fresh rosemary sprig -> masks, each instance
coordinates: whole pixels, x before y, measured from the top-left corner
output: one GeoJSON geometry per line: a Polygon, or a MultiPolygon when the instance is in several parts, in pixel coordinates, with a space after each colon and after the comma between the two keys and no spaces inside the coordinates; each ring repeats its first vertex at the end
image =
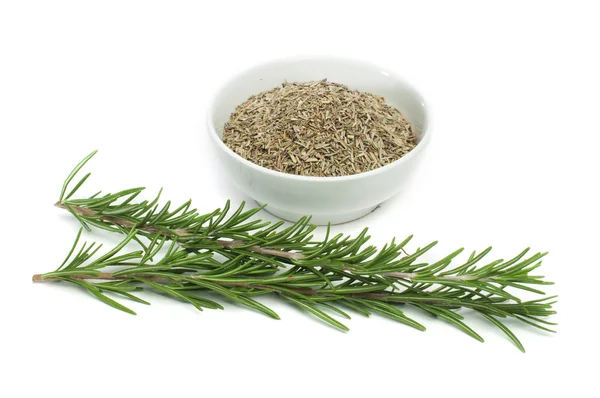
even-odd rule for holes
{"type": "Polygon", "coordinates": [[[106,254],[94,259],[100,246],[83,244],[74,256],[81,234],[81,230],[68,256],[56,271],[34,276],[34,281],[62,280],[79,285],[107,304],[130,313],[135,313],[106,294],[120,295],[148,304],[131,293],[145,287],[189,303],[198,308],[223,308],[220,304],[202,296],[202,292],[212,292],[277,319],[277,313],[252,298],[257,295],[274,294],[297,305],[335,327],[345,331],[349,329],[329,314],[335,314],[350,318],[342,309],[350,309],[365,315],[374,312],[421,330],[426,328],[405,314],[399,307],[408,304],[449,322],[478,340],[484,341],[455,310],[466,308],[480,314],[500,329],[524,352],[523,345],[500,319],[513,318],[543,330],[554,332],[545,325],[555,325],[544,318],[556,313],[551,309],[555,296],[525,301],[514,295],[521,290],[545,295],[533,286],[553,284],[531,273],[538,268],[545,253],[528,254],[528,248],[509,261],[497,260],[481,265],[491,247],[479,253],[473,252],[464,264],[454,265],[460,249],[433,263],[422,262],[423,255],[434,246],[434,242],[408,255],[404,249],[411,237],[399,242],[393,240],[380,249],[366,244],[369,239],[366,228],[355,239],[341,234],[332,237],[328,226],[324,240],[314,240],[312,233],[316,227],[306,217],[283,229],[283,222],[271,223],[251,219],[261,208],[245,210],[243,204],[231,213],[229,202],[221,209],[201,215],[189,201],[173,210],[169,202],[159,208],[160,192],[154,200],[134,202],[145,188],[134,188],[107,195],[96,194],[89,198],[71,199],[91,174],[86,175],[69,190],[74,178],[95,152],[80,162],[66,180],[57,205],[71,212],[85,228],[95,227],[126,234],[126,238],[106,254]],[[125,246],[134,240],[141,250],[123,253],[125,246]]]}

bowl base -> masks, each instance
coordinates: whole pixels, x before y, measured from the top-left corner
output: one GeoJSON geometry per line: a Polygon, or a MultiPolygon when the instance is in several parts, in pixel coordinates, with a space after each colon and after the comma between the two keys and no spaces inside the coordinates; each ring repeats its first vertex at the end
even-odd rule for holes
{"type": "MultiPolygon", "coordinates": [[[[313,214],[310,223],[321,226],[325,226],[329,224],[334,225],[340,224],[356,220],[365,216],[375,210],[379,205],[361,210],[342,214],[323,215],[313,214]]],[[[276,208],[269,205],[264,208],[265,211],[274,216],[290,222],[296,222],[305,215],[291,211],[276,208]]],[[[256,202],[261,206],[263,205],[259,202],[256,202]]]]}

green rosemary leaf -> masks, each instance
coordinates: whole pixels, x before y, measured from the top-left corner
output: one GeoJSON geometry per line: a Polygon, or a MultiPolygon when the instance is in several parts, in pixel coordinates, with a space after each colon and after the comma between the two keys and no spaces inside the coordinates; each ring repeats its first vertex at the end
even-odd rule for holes
{"type": "Polygon", "coordinates": [[[449,310],[443,308],[439,308],[428,305],[422,304],[418,304],[417,306],[432,314],[445,320],[453,324],[466,333],[480,342],[484,342],[484,339],[456,316],[457,314],[449,310]]]}
{"type": "Polygon", "coordinates": [[[528,291],[534,293],[542,295],[546,294],[542,291],[537,289],[532,288],[532,287],[517,283],[511,282],[510,282],[503,280],[501,283],[504,285],[509,286],[514,288],[528,291]]]}
{"type": "MultiPolygon", "coordinates": [[[[97,153],[97,150],[94,150],[94,151],[84,158],[73,170],[68,176],[65,181],[62,188],[59,201],[62,202],[65,196],[65,193],[69,184],[82,167],[97,153]]],[[[82,185],[79,183],[77,188],[82,185]]]]}
{"type": "MultiPolygon", "coordinates": [[[[127,307],[106,296],[100,292],[96,290],[90,290],[92,289],[88,290],[100,300],[106,304],[110,305],[112,307],[133,315],[136,315],[136,313],[127,307]]],[[[122,293],[124,292],[119,292],[122,293]]]]}
{"type": "MultiPolygon", "coordinates": [[[[97,228],[110,232],[115,232],[122,233],[122,230],[119,228],[106,223],[96,219],[89,218],[85,221],[90,225],[94,226],[97,228]]],[[[85,228],[89,231],[90,231],[89,226],[88,227],[86,223],[87,228],[85,228]]]]}
{"type": "Polygon", "coordinates": [[[72,195],[76,193],[76,192],[91,175],[91,173],[89,173],[85,175],[67,195],[63,198],[61,198],[61,201],[66,200],[68,200],[72,195]]]}
{"type": "Polygon", "coordinates": [[[153,264],[148,266],[140,266],[122,269],[113,273],[113,277],[120,277],[130,275],[146,275],[154,272],[161,271],[167,271],[172,269],[172,266],[158,265],[154,266],[153,264]]]}
{"type": "Polygon", "coordinates": [[[150,305],[150,303],[128,292],[119,290],[115,290],[103,288],[103,289],[110,290],[117,294],[122,295],[132,300],[142,304],[149,305],[150,305]]]}
{"type": "Polygon", "coordinates": [[[522,315],[522,317],[527,318],[528,318],[535,321],[536,322],[545,324],[553,326],[556,326],[557,324],[558,323],[548,321],[544,319],[541,319],[537,317],[529,315],[522,315]]]}
{"type": "Polygon", "coordinates": [[[447,256],[436,262],[429,265],[418,270],[419,274],[432,275],[444,268],[449,264],[450,264],[451,260],[463,252],[464,248],[460,248],[455,251],[451,253],[447,256]]]}
{"type": "Polygon", "coordinates": [[[220,223],[226,216],[229,210],[230,206],[230,200],[227,200],[223,210],[220,211],[220,213],[215,221],[213,221],[211,217],[208,228],[212,231],[214,229],[218,227],[220,223]]]}
{"type": "MultiPolygon", "coordinates": [[[[552,300],[558,297],[558,295],[552,295],[554,296],[550,296],[537,299],[533,300],[530,300],[525,303],[529,304],[540,303],[547,301],[552,300]]],[[[553,303],[546,303],[548,304],[552,304],[556,302],[551,302],[553,303]]]]}
{"type": "Polygon", "coordinates": [[[143,278],[135,278],[139,281],[160,291],[166,294],[187,302],[191,304],[199,310],[203,310],[199,304],[196,300],[191,299],[188,295],[183,294],[174,289],[169,288],[168,286],[153,282],[147,279],[143,278]]]}
{"type": "Polygon", "coordinates": [[[332,288],[332,292],[338,294],[343,294],[354,293],[352,294],[360,293],[364,293],[380,291],[385,290],[388,286],[387,284],[377,283],[377,284],[357,286],[338,288],[337,287],[333,289],[332,288]]]}
{"type": "Polygon", "coordinates": [[[405,324],[419,330],[424,331],[426,330],[425,326],[410,318],[406,316],[403,312],[396,308],[386,303],[382,303],[371,300],[361,300],[363,304],[379,314],[405,324]]]}
{"type": "Polygon", "coordinates": [[[100,289],[94,285],[87,283],[83,281],[70,278],[64,278],[64,280],[68,281],[77,285],[81,286],[86,289],[102,302],[114,308],[125,312],[136,316],[136,313],[130,309],[101,293],[100,289]]]}
{"type": "Polygon", "coordinates": [[[483,316],[496,326],[506,334],[515,344],[523,353],[525,353],[525,349],[519,340],[514,333],[498,320],[492,316],[484,312],[480,312],[483,316]]]}
{"type": "Polygon", "coordinates": [[[368,317],[372,314],[370,312],[363,308],[361,306],[354,302],[350,299],[343,299],[345,300],[340,300],[341,303],[346,306],[350,308],[367,317],[368,317]]]}
{"type": "Polygon", "coordinates": [[[126,245],[131,241],[137,232],[137,230],[133,229],[132,229],[125,239],[124,239],[116,246],[111,250],[99,258],[94,262],[98,263],[102,263],[114,256],[117,253],[126,245]]]}
{"type": "Polygon", "coordinates": [[[438,275],[442,276],[453,275],[453,274],[460,275],[464,275],[467,270],[479,261],[489,253],[492,249],[492,247],[489,247],[483,251],[478,255],[474,252],[471,255],[466,263],[456,268],[443,272],[438,275]]]}
{"type": "Polygon", "coordinates": [[[250,308],[254,309],[267,315],[275,319],[280,319],[278,315],[273,311],[264,305],[241,294],[237,294],[232,291],[225,288],[216,284],[201,280],[190,278],[184,278],[185,281],[195,284],[199,286],[204,287],[232,300],[250,308]]]}
{"type": "MultiPolygon", "coordinates": [[[[223,310],[224,308],[222,305],[214,301],[206,299],[207,298],[200,297],[193,295],[183,294],[187,297],[197,303],[199,307],[202,307],[212,309],[218,309],[223,310]]],[[[197,307],[197,308],[201,310],[202,309],[197,307]]]]}
{"type": "Polygon", "coordinates": [[[269,308],[261,303],[248,297],[246,297],[240,294],[241,295],[237,295],[237,301],[238,301],[247,306],[265,314],[270,317],[278,320],[280,319],[279,315],[269,308]]]}
{"type": "Polygon", "coordinates": [[[322,302],[318,302],[318,305],[325,308],[342,316],[347,319],[351,319],[350,315],[347,314],[347,313],[340,309],[334,306],[327,303],[328,302],[324,302],[320,301],[322,302]]]}
{"type": "Polygon", "coordinates": [[[160,225],[162,220],[167,213],[171,203],[170,201],[167,201],[160,211],[153,216],[152,219],[147,222],[154,225],[160,225]]]}
{"type": "Polygon", "coordinates": [[[46,273],[42,275],[42,279],[57,278],[62,278],[75,275],[91,276],[98,276],[100,272],[95,270],[87,269],[72,269],[66,270],[64,270],[46,273]]]}
{"type": "Polygon", "coordinates": [[[57,269],[56,271],[58,271],[62,269],[65,265],[73,253],[77,246],[81,236],[83,228],[80,228],[73,244],[71,249],[62,263],[57,269]]]}
{"type": "Polygon", "coordinates": [[[317,308],[316,308],[311,304],[307,302],[287,296],[283,296],[288,300],[296,304],[319,318],[329,324],[343,331],[349,331],[349,328],[317,308]]]}

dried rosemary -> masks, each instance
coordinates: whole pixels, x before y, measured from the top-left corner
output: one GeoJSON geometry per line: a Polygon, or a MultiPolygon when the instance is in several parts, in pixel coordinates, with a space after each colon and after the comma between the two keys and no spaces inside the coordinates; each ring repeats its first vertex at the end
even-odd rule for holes
{"type": "Polygon", "coordinates": [[[224,127],[223,142],[243,158],[264,167],[286,173],[310,176],[345,176],[372,170],[386,165],[402,157],[416,146],[417,140],[410,124],[398,110],[384,102],[384,98],[350,89],[344,85],[325,80],[304,83],[285,83],[280,87],[253,96],[237,107],[224,127]]]}

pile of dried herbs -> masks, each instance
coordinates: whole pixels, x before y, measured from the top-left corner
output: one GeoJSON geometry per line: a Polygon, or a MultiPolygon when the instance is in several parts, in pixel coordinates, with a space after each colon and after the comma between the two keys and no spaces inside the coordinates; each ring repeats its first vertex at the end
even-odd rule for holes
{"type": "Polygon", "coordinates": [[[285,173],[309,176],[346,176],[372,170],[386,165],[402,157],[416,146],[417,140],[410,124],[397,109],[385,103],[384,98],[350,89],[346,85],[330,82],[326,80],[298,83],[285,83],[280,87],[253,96],[237,107],[224,127],[223,142],[242,157],[258,165],[285,173]]]}

